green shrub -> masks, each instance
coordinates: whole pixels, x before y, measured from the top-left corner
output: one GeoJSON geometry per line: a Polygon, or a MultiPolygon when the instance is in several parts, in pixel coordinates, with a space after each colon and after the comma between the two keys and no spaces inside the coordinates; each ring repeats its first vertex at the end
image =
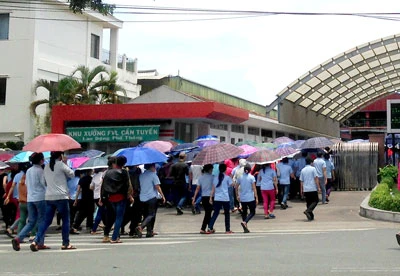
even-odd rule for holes
{"type": "Polygon", "coordinates": [[[396,179],[398,174],[398,168],[396,166],[390,165],[388,165],[383,168],[379,168],[378,177],[379,175],[380,179],[383,179],[387,177],[391,177],[392,179],[396,179]]]}
{"type": "Polygon", "coordinates": [[[397,212],[400,212],[400,194],[391,175],[386,175],[374,190],[371,194],[369,202],[370,206],[378,209],[397,212]]]}

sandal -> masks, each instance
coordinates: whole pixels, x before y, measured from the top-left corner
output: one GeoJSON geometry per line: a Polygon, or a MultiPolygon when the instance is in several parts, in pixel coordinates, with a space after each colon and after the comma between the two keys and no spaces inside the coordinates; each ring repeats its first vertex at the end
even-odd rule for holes
{"type": "Polygon", "coordinates": [[[70,244],[68,246],[64,246],[64,244],[61,248],[61,250],[72,250],[77,249],[77,248],[70,244]]]}
{"type": "Polygon", "coordinates": [[[45,245],[38,245],[37,248],[38,250],[42,250],[51,249],[51,248],[45,245]]]}
{"type": "Polygon", "coordinates": [[[123,242],[119,239],[115,240],[110,240],[110,243],[113,244],[121,243],[123,242]]]}
{"type": "Polygon", "coordinates": [[[15,251],[19,251],[20,249],[20,243],[18,239],[14,238],[13,240],[12,238],[11,244],[12,242],[12,246],[15,251]]]}

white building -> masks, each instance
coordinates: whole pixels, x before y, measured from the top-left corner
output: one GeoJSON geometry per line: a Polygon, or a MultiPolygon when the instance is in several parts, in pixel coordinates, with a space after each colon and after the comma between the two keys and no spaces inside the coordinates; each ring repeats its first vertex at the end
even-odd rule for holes
{"type": "MultiPolygon", "coordinates": [[[[137,83],[137,62],[130,59],[131,71],[126,70],[126,57],[120,58],[117,52],[119,28],[122,28],[123,22],[111,16],[104,16],[96,12],[90,11],[79,14],[72,13],[65,2],[56,0],[44,1],[21,1],[14,3],[0,0],[0,121],[0,142],[22,140],[26,142],[33,138],[35,127],[35,121],[31,116],[29,107],[32,102],[39,99],[48,98],[46,90],[39,90],[37,96],[33,92],[33,88],[36,81],[40,79],[56,82],[60,79],[71,74],[77,66],[82,65],[92,68],[103,64],[107,69],[118,71],[119,83],[126,89],[128,98],[134,98],[139,95],[140,87],[137,83]],[[109,29],[109,43],[103,43],[103,31],[109,29]],[[109,44],[109,53],[102,50],[104,44],[109,44]]],[[[47,108],[42,105],[37,110],[39,114],[45,114],[47,108]]]]}

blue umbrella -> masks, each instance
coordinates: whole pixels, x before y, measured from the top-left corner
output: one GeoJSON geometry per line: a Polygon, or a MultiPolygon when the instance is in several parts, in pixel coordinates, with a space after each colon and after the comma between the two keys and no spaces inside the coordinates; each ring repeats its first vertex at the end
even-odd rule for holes
{"type": "MultiPolygon", "coordinates": [[[[30,162],[29,157],[35,152],[29,151],[22,151],[13,157],[9,160],[6,162],[13,163],[23,163],[30,162]]],[[[48,150],[47,152],[43,152],[45,159],[50,158],[50,153],[48,150]]]]}
{"type": "Polygon", "coordinates": [[[196,138],[196,141],[203,140],[218,140],[219,142],[219,138],[217,136],[213,135],[202,135],[204,136],[200,136],[196,138]]]}
{"type": "Polygon", "coordinates": [[[128,166],[132,166],[144,164],[157,163],[162,162],[166,162],[167,158],[167,156],[157,150],[151,148],[141,147],[133,147],[129,148],[124,148],[117,151],[112,155],[115,156],[124,156],[128,159],[126,165],[128,166]]]}
{"type": "Polygon", "coordinates": [[[172,150],[169,151],[173,152],[177,152],[191,150],[197,148],[199,148],[199,146],[193,143],[182,143],[184,144],[179,144],[176,146],[170,149],[172,150]]]}

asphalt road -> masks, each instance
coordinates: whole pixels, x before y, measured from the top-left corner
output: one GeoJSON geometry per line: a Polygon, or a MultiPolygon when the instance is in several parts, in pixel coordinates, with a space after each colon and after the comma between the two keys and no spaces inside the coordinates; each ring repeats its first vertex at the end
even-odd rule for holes
{"type": "Polygon", "coordinates": [[[252,233],[246,234],[242,233],[240,225],[240,217],[234,214],[231,219],[233,234],[218,233],[218,229],[223,229],[223,216],[220,217],[216,226],[217,234],[201,236],[198,232],[202,216],[186,213],[182,216],[176,216],[173,209],[160,209],[156,228],[160,235],[153,238],[131,239],[126,236],[122,237],[123,244],[101,244],[101,236],[92,236],[85,234],[71,237],[71,242],[79,249],[71,251],[60,251],[61,235],[51,231],[45,243],[53,248],[33,253],[29,249],[29,244],[21,244],[21,251],[17,252],[12,250],[10,239],[5,236],[0,236],[0,275],[110,275],[114,274],[125,275],[246,275],[400,275],[400,248],[395,239],[395,234],[399,229],[399,224],[371,220],[363,218],[358,215],[359,204],[368,192],[337,192],[328,205],[318,206],[315,213],[316,220],[308,223],[302,214],[304,202],[292,202],[289,209],[276,211],[277,218],[273,220],[263,220],[263,215],[259,212],[255,219],[248,224],[252,233]]]}

